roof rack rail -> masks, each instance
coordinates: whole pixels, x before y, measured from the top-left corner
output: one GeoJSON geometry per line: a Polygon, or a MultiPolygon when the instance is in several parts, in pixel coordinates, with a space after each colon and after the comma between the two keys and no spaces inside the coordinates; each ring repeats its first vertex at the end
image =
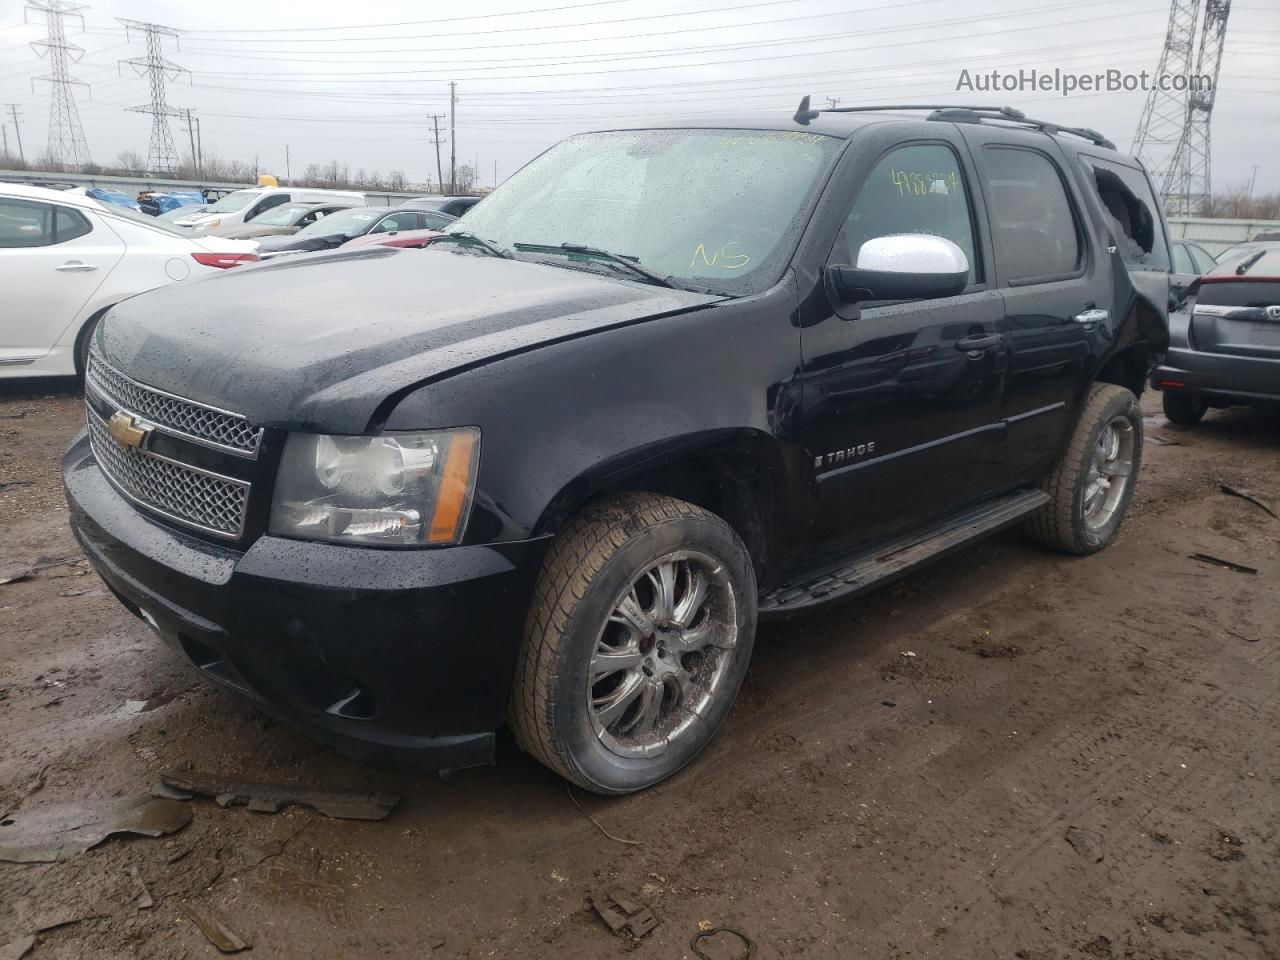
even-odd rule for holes
{"type": "Polygon", "coordinates": [[[1100,133],[1088,128],[1069,127],[1028,117],[1020,110],[1007,106],[941,105],[907,105],[836,107],[824,109],[812,109],[810,96],[805,95],[792,119],[804,126],[823,113],[843,113],[918,110],[931,110],[927,119],[954,122],[980,123],[986,120],[1002,121],[1017,124],[1049,134],[1068,134],[1085,139],[1099,146],[1115,150],[1117,145],[1100,133]]]}

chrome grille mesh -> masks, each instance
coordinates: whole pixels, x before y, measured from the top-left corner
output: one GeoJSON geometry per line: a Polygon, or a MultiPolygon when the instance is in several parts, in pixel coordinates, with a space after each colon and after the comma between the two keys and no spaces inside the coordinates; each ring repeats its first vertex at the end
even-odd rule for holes
{"type": "Polygon", "coordinates": [[[113,404],[171,432],[207,445],[212,445],[250,456],[256,456],[262,432],[241,416],[209,407],[141,385],[113,369],[94,353],[90,353],[87,378],[91,387],[113,404]]]}
{"type": "Polygon", "coordinates": [[[122,448],[111,436],[104,421],[93,409],[88,409],[88,423],[92,449],[99,466],[107,477],[127,496],[143,506],[179,523],[227,538],[239,538],[243,533],[250,487],[248,483],[187,466],[146,451],[122,448]]]}

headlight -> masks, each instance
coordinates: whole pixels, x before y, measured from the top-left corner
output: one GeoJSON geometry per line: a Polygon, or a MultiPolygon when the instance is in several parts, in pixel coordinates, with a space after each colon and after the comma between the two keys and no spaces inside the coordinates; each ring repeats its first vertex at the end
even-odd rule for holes
{"type": "Polygon", "coordinates": [[[277,477],[269,525],[272,534],[336,542],[378,545],[440,545],[454,543],[462,536],[473,495],[479,451],[480,432],[473,427],[420,433],[398,433],[369,437],[293,433],[287,438],[277,477]]]}

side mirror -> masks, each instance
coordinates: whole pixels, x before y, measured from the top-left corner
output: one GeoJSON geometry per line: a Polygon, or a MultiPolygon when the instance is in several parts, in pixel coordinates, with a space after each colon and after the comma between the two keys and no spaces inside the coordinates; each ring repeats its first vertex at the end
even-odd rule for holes
{"type": "Polygon", "coordinates": [[[836,294],[844,301],[934,299],[958,295],[968,283],[969,263],[963,250],[951,240],[926,234],[900,234],[874,238],[864,243],[859,252],[856,267],[833,265],[829,269],[836,294]]]}

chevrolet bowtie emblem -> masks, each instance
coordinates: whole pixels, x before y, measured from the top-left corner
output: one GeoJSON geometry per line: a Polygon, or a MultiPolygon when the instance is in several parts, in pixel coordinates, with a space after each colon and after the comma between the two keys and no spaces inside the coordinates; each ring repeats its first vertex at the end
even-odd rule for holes
{"type": "Polygon", "coordinates": [[[148,427],[140,426],[137,420],[128,414],[118,411],[111,416],[107,422],[107,430],[121,448],[137,448],[141,447],[150,431],[148,427]]]}

